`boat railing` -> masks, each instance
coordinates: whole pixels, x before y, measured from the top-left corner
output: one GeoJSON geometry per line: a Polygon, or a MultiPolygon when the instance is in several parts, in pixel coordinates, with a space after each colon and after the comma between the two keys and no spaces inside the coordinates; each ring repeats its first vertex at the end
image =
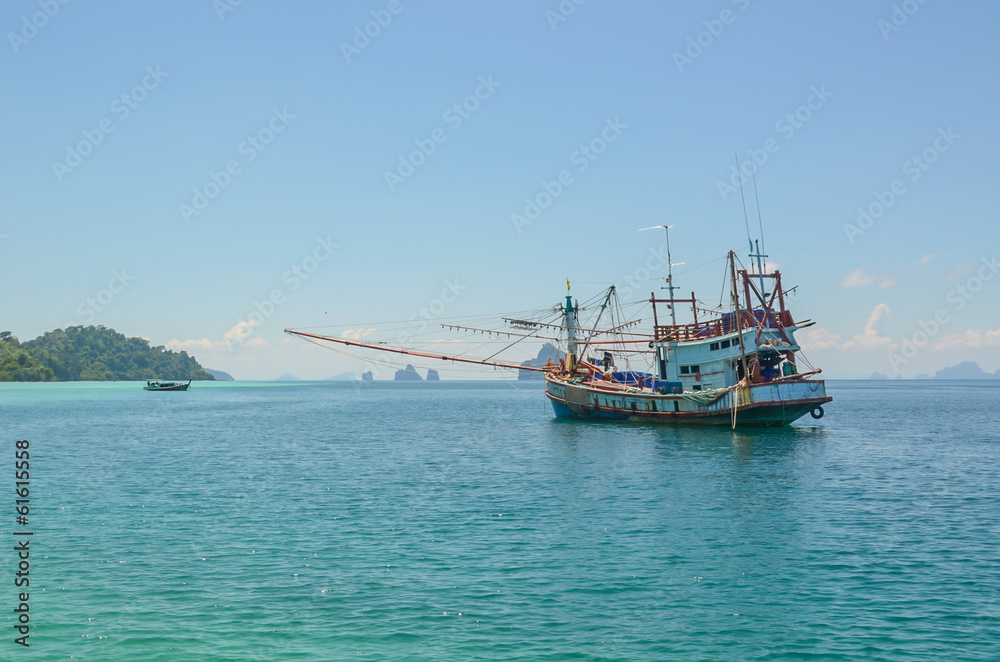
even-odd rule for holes
{"type": "MultiPolygon", "coordinates": [[[[737,330],[736,313],[729,313],[719,318],[681,325],[656,325],[654,331],[656,340],[660,342],[688,341],[697,340],[727,335],[733,333],[737,330]]],[[[793,325],[790,311],[769,311],[765,319],[764,310],[758,309],[753,311],[745,310],[740,311],[743,328],[755,328],[762,324],[767,328],[786,328],[793,325]]]]}

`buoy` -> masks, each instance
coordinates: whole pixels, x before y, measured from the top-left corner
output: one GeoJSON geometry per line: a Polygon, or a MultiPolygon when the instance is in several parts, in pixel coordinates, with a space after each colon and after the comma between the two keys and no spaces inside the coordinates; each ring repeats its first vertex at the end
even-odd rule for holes
{"type": "Polygon", "coordinates": [[[815,419],[822,419],[825,413],[822,406],[818,406],[810,412],[812,417],[815,419]]]}

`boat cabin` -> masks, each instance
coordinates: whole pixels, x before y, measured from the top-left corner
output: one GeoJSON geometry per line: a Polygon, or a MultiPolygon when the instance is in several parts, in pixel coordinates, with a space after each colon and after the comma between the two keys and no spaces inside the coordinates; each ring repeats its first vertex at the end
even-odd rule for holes
{"type": "Polygon", "coordinates": [[[793,335],[798,327],[785,307],[780,272],[768,274],[751,274],[744,270],[736,271],[743,287],[733,287],[733,298],[737,312],[700,311],[693,291],[690,299],[657,299],[654,294],[651,298],[654,315],[654,342],[657,374],[662,382],[686,392],[724,388],[736,384],[747,376],[749,383],[767,383],[779,377],[798,374],[794,353],[800,349],[793,335]],[[677,304],[690,305],[693,321],[685,324],[660,324],[657,304],[669,306],[673,321],[677,304]],[[772,280],[771,295],[761,291],[764,277],[772,280]],[[715,317],[699,319],[699,313],[714,313],[715,317]],[[752,296],[756,299],[754,308],[746,307],[752,296]]]}

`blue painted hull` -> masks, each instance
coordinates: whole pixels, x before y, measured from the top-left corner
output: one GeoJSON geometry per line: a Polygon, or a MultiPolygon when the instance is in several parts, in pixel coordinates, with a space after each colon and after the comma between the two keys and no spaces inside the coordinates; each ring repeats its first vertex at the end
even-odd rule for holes
{"type": "Polygon", "coordinates": [[[700,425],[751,426],[780,426],[789,424],[811,412],[814,418],[822,417],[822,405],[832,400],[825,392],[825,384],[821,381],[806,381],[760,384],[744,389],[726,391],[711,402],[701,402],[689,395],[667,395],[632,389],[616,391],[550,378],[547,382],[546,392],[557,418],[605,421],[622,421],[667,424],[700,425]]]}

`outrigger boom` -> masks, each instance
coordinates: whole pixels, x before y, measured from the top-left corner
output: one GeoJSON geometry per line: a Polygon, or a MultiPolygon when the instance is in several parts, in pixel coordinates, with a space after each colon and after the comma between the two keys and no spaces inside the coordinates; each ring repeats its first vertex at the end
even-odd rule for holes
{"type": "Polygon", "coordinates": [[[456,362],[491,366],[503,368],[543,372],[547,369],[528,366],[523,366],[500,362],[442,355],[390,347],[384,345],[364,343],[338,338],[307,333],[290,329],[284,329],[286,334],[315,339],[344,345],[425,358],[456,362]]]}

